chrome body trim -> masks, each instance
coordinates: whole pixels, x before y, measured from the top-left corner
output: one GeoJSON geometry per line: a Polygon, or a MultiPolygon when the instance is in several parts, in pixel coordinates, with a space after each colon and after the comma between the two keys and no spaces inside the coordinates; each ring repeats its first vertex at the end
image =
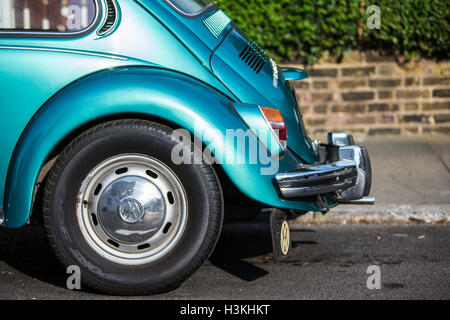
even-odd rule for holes
{"type": "Polygon", "coordinates": [[[371,196],[367,196],[360,199],[354,200],[343,200],[339,198],[338,197],[338,201],[340,204],[344,204],[361,205],[374,205],[375,203],[375,197],[371,196]]]}
{"type": "Polygon", "coordinates": [[[0,45],[0,49],[19,50],[41,51],[54,52],[77,54],[93,56],[118,60],[126,61],[129,59],[128,58],[120,56],[100,53],[91,52],[79,50],[61,49],[57,48],[32,47],[24,46],[10,46],[0,45]]]}
{"type": "Polygon", "coordinates": [[[196,18],[202,16],[207,13],[211,11],[216,8],[217,8],[217,5],[214,3],[212,3],[203,8],[202,10],[198,12],[193,14],[187,13],[182,10],[175,5],[169,0],[164,0],[164,2],[176,12],[182,16],[188,18],[196,18]]]}
{"type": "Polygon", "coordinates": [[[340,198],[344,200],[357,200],[369,195],[371,184],[371,168],[369,156],[366,149],[363,147],[355,145],[340,147],[339,152],[339,157],[342,159],[346,159],[355,163],[356,163],[358,175],[356,184],[346,190],[342,191],[340,198]]]}
{"type": "Polygon", "coordinates": [[[357,182],[357,169],[355,163],[351,161],[341,160],[330,164],[306,166],[303,168],[293,172],[276,174],[276,179],[281,193],[284,198],[293,198],[316,195],[334,192],[346,189],[352,187],[357,182]]]}
{"type": "Polygon", "coordinates": [[[348,134],[349,133],[341,132],[331,132],[329,133],[328,134],[328,143],[331,144],[341,147],[353,145],[355,144],[353,136],[348,134]]]}
{"type": "Polygon", "coordinates": [[[358,145],[347,145],[353,142],[353,137],[345,133],[330,133],[328,136],[329,144],[322,147],[321,163],[325,163],[318,165],[305,165],[301,168],[291,172],[276,174],[275,181],[283,198],[288,199],[331,193],[336,193],[339,201],[351,202],[357,200],[361,200],[361,204],[371,204],[375,201],[365,198],[370,194],[371,180],[371,167],[369,155],[366,148],[358,145]]]}

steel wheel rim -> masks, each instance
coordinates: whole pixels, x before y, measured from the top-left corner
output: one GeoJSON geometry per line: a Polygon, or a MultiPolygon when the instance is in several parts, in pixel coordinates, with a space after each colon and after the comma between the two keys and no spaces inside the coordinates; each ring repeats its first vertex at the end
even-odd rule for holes
{"type": "Polygon", "coordinates": [[[173,171],[159,160],[142,154],[121,154],[106,160],[93,169],[84,180],[79,190],[77,202],[77,218],[79,226],[84,238],[91,248],[103,257],[115,263],[127,265],[139,265],[156,261],[168,253],[176,245],[184,231],[187,219],[187,198],[183,186],[173,171]]]}

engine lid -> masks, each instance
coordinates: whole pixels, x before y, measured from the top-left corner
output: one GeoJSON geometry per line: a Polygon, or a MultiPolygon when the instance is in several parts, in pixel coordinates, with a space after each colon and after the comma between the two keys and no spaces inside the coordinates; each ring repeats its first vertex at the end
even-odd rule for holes
{"type": "Polygon", "coordinates": [[[220,45],[216,48],[211,57],[211,68],[215,74],[228,89],[236,95],[243,103],[256,104],[262,106],[277,108],[282,114],[286,124],[288,136],[288,147],[309,164],[317,161],[317,157],[305,130],[301,113],[299,111],[296,97],[290,85],[285,79],[281,70],[273,59],[268,56],[261,47],[247,37],[238,28],[234,27],[220,45]]]}

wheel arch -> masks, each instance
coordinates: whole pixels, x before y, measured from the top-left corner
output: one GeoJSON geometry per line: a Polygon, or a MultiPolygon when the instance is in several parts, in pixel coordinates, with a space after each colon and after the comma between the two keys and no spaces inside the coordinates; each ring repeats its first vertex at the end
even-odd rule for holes
{"type": "Polygon", "coordinates": [[[117,114],[109,115],[92,120],[76,128],[60,140],[51,150],[44,160],[37,177],[30,210],[31,211],[30,218],[37,223],[41,223],[43,222],[39,206],[40,206],[42,199],[42,194],[44,187],[44,182],[56,159],[74,139],[84,132],[96,126],[109,121],[129,119],[145,120],[159,123],[167,126],[173,129],[184,129],[186,128],[181,128],[175,123],[166,119],[149,114],[137,113],[119,113],[117,114]]]}

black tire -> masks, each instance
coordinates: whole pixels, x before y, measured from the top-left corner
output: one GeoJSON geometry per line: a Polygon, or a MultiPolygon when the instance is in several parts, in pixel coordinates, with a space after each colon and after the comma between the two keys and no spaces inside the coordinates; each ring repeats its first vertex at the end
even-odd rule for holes
{"type": "Polygon", "coordinates": [[[90,288],[110,294],[128,295],[154,294],[168,291],[177,287],[197,270],[208,258],[212,252],[218,239],[223,221],[223,198],[221,188],[216,174],[211,166],[204,164],[187,164],[175,165],[171,160],[171,151],[177,142],[171,140],[172,129],[164,125],[142,120],[118,120],[99,125],[81,134],[69,144],[61,154],[51,170],[45,186],[43,205],[44,220],[47,234],[51,245],[64,267],[75,265],[80,266],[82,283],[90,288]],[[87,242],[80,229],[76,214],[76,203],[81,184],[94,167],[112,156],[131,153],[145,155],[159,160],[170,168],[180,181],[185,191],[188,213],[184,230],[179,240],[169,252],[157,260],[143,265],[124,265],[113,262],[99,255],[87,242]]]}

